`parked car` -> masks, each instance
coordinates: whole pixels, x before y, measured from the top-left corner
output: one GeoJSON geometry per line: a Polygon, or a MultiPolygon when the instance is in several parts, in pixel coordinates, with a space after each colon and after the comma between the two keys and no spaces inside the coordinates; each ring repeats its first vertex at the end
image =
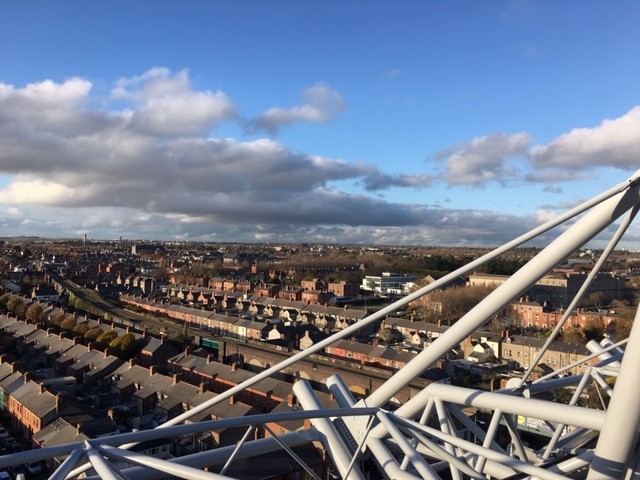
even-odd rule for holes
{"type": "Polygon", "coordinates": [[[5,439],[9,437],[9,433],[8,432],[4,427],[0,427],[0,440],[5,439]]]}

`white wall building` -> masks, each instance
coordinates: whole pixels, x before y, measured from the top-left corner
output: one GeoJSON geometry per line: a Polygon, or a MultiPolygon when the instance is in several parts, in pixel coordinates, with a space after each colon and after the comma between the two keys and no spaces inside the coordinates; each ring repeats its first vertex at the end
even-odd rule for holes
{"type": "Polygon", "coordinates": [[[401,275],[390,272],[383,272],[381,276],[366,276],[362,282],[362,289],[384,295],[402,295],[408,293],[411,284],[420,278],[415,276],[401,275]]]}

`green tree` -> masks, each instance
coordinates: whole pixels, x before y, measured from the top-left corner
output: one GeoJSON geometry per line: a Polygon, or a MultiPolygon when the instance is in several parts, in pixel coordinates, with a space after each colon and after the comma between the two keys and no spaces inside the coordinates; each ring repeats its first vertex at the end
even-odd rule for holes
{"type": "Polygon", "coordinates": [[[66,315],[62,312],[60,312],[50,319],[50,324],[57,327],[60,327],[61,323],[66,319],[66,315]]]}
{"type": "Polygon", "coordinates": [[[97,341],[97,340],[104,332],[104,331],[101,327],[97,326],[90,329],[84,334],[84,338],[88,341],[97,341]]]}
{"type": "Polygon", "coordinates": [[[109,346],[115,350],[117,354],[123,358],[131,358],[135,353],[136,347],[135,336],[131,333],[127,333],[114,339],[110,342],[109,346]]]}
{"type": "Polygon", "coordinates": [[[84,337],[87,332],[89,331],[90,327],[84,322],[78,324],[73,328],[72,333],[78,336],[84,337]]]}
{"type": "Polygon", "coordinates": [[[179,342],[183,343],[187,343],[191,340],[188,334],[188,323],[184,322],[182,330],[182,332],[176,336],[176,340],[179,342]]]}
{"type": "Polygon", "coordinates": [[[553,396],[553,401],[559,403],[569,404],[573,396],[573,392],[570,389],[564,388],[553,389],[551,392],[553,396]]]}
{"type": "Polygon", "coordinates": [[[100,347],[104,348],[110,345],[111,342],[118,337],[117,331],[113,329],[110,329],[103,332],[96,340],[96,341],[100,347]]]}

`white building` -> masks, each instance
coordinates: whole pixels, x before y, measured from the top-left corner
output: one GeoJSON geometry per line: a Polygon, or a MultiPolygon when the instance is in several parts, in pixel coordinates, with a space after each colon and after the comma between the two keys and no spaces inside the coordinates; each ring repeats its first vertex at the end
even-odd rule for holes
{"type": "Polygon", "coordinates": [[[405,275],[400,275],[396,273],[388,272],[383,272],[381,276],[366,276],[362,282],[362,289],[384,295],[403,295],[409,293],[409,287],[420,277],[405,275]]]}

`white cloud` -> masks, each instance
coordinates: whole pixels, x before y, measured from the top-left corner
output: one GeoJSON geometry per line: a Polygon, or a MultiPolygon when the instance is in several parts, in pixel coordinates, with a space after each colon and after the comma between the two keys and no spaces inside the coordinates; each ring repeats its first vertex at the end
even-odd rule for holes
{"type": "Polygon", "coordinates": [[[130,122],[135,131],[151,135],[170,136],[198,136],[205,135],[214,127],[222,122],[235,118],[238,109],[223,92],[200,91],[192,91],[188,70],[183,70],[174,74],[166,68],[153,68],[141,76],[120,79],[111,93],[113,99],[133,102],[135,107],[130,116],[130,122]]]}
{"type": "Polygon", "coordinates": [[[84,101],[90,92],[92,85],[89,81],[78,78],[71,78],[60,84],[48,79],[41,82],[28,84],[24,88],[16,90],[13,86],[5,84],[1,84],[0,89],[0,100],[5,106],[12,107],[18,106],[29,110],[35,107],[39,109],[47,109],[56,108],[69,109],[84,101]],[[11,102],[8,105],[3,102],[11,102]]]}
{"type": "Polygon", "coordinates": [[[461,185],[483,186],[491,182],[497,182],[504,185],[531,183],[547,184],[545,191],[558,190],[553,184],[589,179],[598,175],[598,169],[610,167],[630,171],[637,169],[637,153],[640,149],[640,105],[618,118],[605,120],[600,125],[589,128],[577,128],[559,136],[548,144],[531,146],[532,138],[528,133],[522,132],[513,134],[497,133],[475,138],[440,152],[434,157],[445,162],[445,167],[440,176],[449,186],[461,185]]]}
{"type": "MultiPolygon", "coordinates": [[[[480,185],[487,182],[558,182],[571,178],[562,163],[552,158],[562,137],[546,147],[536,147],[535,155],[529,155],[531,137],[526,133],[498,133],[476,138],[439,154],[443,173],[382,173],[375,165],[297,152],[272,139],[261,138],[250,141],[210,137],[210,129],[227,120],[236,120],[237,106],[222,92],[194,90],[187,69],[176,73],[157,67],[140,76],[120,79],[111,93],[111,111],[94,107],[103,104],[91,97],[92,84],[84,79],[71,79],[61,83],[47,81],[20,88],[0,83],[0,214],[0,223],[8,234],[70,236],[87,230],[93,238],[215,238],[220,241],[274,239],[281,241],[336,241],[360,243],[496,244],[534,225],[536,218],[517,219],[487,212],[472,212],[390,202],[365,194],[355,195],[337,187],[351,183],[371,192],[390,188],[421,188],[443,179],[450,185],[480,185]],[[550,156],[534,170],[524,162],[534,158],[541,163],[543,154],[550,156]],[[487,233],[487,224],[497,226],[487,233]]],[[[322,83],[304,92],[300,105],[276,112],[263,127],[274,129],[296,122],[326,122],[345,108],[341,95],[322,83]]],[[[605,139],[602,129],[620,139],[625,136],[605,123],[587,133],[585,143],[602,145],[605,139]]],[[[633,126],[638,112],[632,109],[626,120],[633,126]]],[[[621,118],[610,122],[627,125],[621,118]]],[[[627,145],[620,140],[611,147],[627,145]]]]}
{"type": "Polygon", "coordinates": [[[326,123],[345,110],[345,103],[341,94],[325,84],[319,83],[305,90],[301,96],[301,104],[290,108],[273,107],[266,110],[260,117],[250,120],[246,123],[247,130],[251,132],[265,131],[271,134],[276,134],[281,127],[297,123],[326,123]]]}
{"type": "MultiPolygon", "coordinates": [[[[154,68],[140,76],[119,79],[110,97],[121,109],[107,111],[89,108],[101,102],[86,101],[92,85],[85,81],[71,80],[62,84],[48,82],[40,88],[18,88],[0,83],[0,145],[0,174],[8,175],[0,188],[0,198],[9,208],[72,207],[78,212],[90,207],[100,214],[85,213],[84,219],[69,217],[78,224],[69,231],[85,228],[99,230],[108,225],[126,235],[131,222],[170,224],[168,232],[181,232],[187,225],[194,232],[202,224],[210,234],[214,224],[264,223],[269,226],[291,224],[299,226],[320,223],[388,225],[416,224],[422,222],[424,208],[391,203],[364,195],[351,195],[332,187],[337,182],[362,183],[370,190],[385,188],[389,185],[415,187],[431,181],[420,175],[385,175],[372,165],[295,152],[273,140],[263,138],[244,142],[229,138],[210,138],[208,131],[211,125],[226,118],[235,108],[224,92],[193,91],[187,70],[175,73],[163,68],[154,68]],[[105,208],[137,212],[132,218],[117,218],[104,213],[105,208]],[[53,102],[47,94],[26,93],[28,89],[38,92],[59,92],[68,102],[53,102]],[[16,108],[27,96],[30,100],[30,109],[16,108]],[[43,112],[50,116],[43,121],[43,112]]],[[[303,93],[303,104],[288,113],[308,121],[326,121],[343,107],[342,97],[325,85],[319,84],[303,93]]]]}
{"type": "Polygon", "coordinates": [[[576,128],[567,133],[560,136],[547,145],[534,147],[531,151],[531,160],[536,168],[552,168],[576,171],[576,168],[608,166],[624,169],[636,169],[638,164],[638,153],[640,149],[640,106],[636,106],[625,114],[618,118],[605,120],[598,126],[590,128],[576,128]]]}
{"type": "Polygon", "coordinates": [[[445,159],[446,163],[444,178],[449,185],[481,185],[490,181],[501,181],[510,176],[514,176],[513,168],[506,162],[509,157],[526,155],[528,145],[531,141],[531,136],[524,132],[511,134],[496,133],[472,139],[470,142],[464,142],[457,146],[437,154],[437,159],[445,159]]]}

